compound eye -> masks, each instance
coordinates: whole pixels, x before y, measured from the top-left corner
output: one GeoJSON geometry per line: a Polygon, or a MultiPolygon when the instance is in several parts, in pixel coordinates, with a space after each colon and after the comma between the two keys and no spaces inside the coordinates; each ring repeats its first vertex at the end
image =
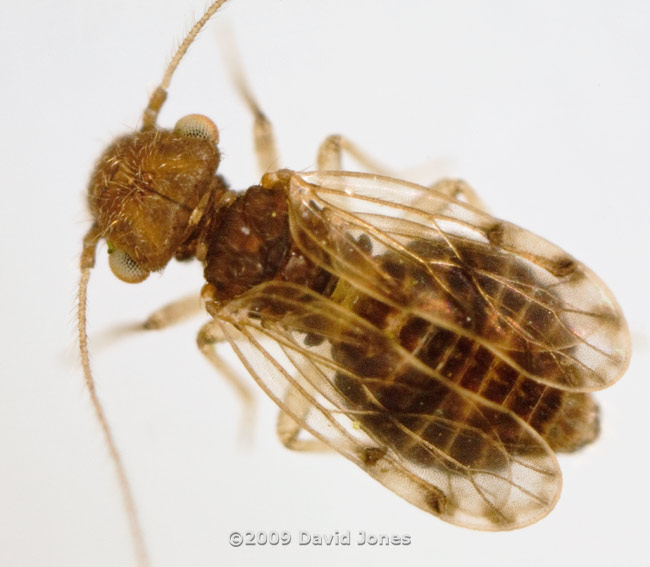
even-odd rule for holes
{"type": "Polygon", "coordinates": [[[128,283],[138,283],[144,281],[148,276],[150,272],[140,267],[131,256],[122,250],[109,248],[109,265],[114,275],[119,279],[128,283]]]}
{"type": "Polygon", "coordinates": [[[216,145],[219,140],[219,135],[218,130],[214,122],[204,115],[196,114],[190,114],[178,120],[174,128],[174,132],[183,136],[204,139],[210,141],[216,145]]]}

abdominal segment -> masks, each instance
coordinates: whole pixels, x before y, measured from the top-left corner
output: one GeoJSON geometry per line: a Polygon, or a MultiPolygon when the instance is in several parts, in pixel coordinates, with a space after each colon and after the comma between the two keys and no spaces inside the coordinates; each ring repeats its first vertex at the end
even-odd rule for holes
{"type": "Polygon", "coordinates": [[[433,466],[442,451],[461,465],[475,468],[489,465],[488,461],[499,458],[493,450],[495,440],[515,453],[518,439],[522,434],[521,423],[512,419],[512,413],[528,424],[556,451],[572,451],[594,440],[598,433],[598,409],[590,394],[567,392],[525,376],[476,340],[437,326],[419,317],[400,314],[398,310],[365,295],[356,294],[353,308],[356,313],[376,326],[389,332],[399,344],[433,372],[423,371],[375,345],[351,345],[343,341],[332,345],[332,358],[348,371],[336,373],[335,383],[349,407],[359,412],[359,422],[380,441],[399,449],[402,455],[422,465],[433,466]],[[476,434],[488,421],[492,430],[484,432],[489,443],[476,434]],[[493,404],[476,404],[476,396],[493,404]]]}

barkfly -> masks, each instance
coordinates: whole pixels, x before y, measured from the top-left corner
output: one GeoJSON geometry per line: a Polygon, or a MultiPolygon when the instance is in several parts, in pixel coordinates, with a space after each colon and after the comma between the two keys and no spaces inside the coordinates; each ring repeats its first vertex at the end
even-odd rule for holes
{"type": "MultiPolygon", "coordinates": [[[[173,260],[198,259],[204,266],[203,300],[212,319],[197,336],[201,351],[218,367],[214,342],[227,340],[257,383],[281,409],[277,433],[287,447],[299,449],[310,443],[299,438],[302,428],[352,461],[381,483],[419,508],[459,526],[487,530],[506,530],[526,526],[547,515],[558,499],[562,479],[555,452],[571,452],[597,438],[599,428],[598,409],[589,392],[607,387],[620,378],[629,360],[629,336],[623,316],[612,294],[593,272],[551,243],[516,226],[487,215],[471,189],[461,181],[443,180],[429,188],[383,176],[341,171],[341,156],[344,150],[363,162],[363,155],[343,137],[329,137],[319,151],[317,172],[300,173],[284,169],[265,172],[259,184],[234,193],[219,174],[218,127],[200,114],[182,117],[171,130],[156,125],[173,73],[192,41],[225,0],[213,3],[184,39],[144,112],[141,129],[116,139],[98,160],[89,185],[88,202],[94,221],[83,242],[79,296],[79,339],[86,382],[116,468],[141,563],[147,561],[136,509],[125,471],[95,390],[89,363],[86,332],[86,293],[98,241],[106,240],[111,271],[122,281],[138,283],[173,260]]],[[[276,162],[271,126],[249,94],[242,88],[255,118],[254,136],[260,165],[276,162]]],[[[168,325],[176,319],[180,303],[158,312],[157,325],[168,325]]]]}

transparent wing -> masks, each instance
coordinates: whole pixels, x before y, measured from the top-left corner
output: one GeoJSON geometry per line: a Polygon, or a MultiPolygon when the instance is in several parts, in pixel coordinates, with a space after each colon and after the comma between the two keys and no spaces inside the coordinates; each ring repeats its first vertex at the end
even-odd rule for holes
{"type": "Polygon", "coordinates": [[[291,177],[289,201],[292,237],[310,259],[368,295],[452,331],[471,337],[522,373],[540,382],[570,391],[587,391],[605,388],[620,377],[629,361],[629,336],[623,316],[611,292],[593,272],[548,241],[514,225],[496,219],[468,205],[421,186],[375,175],[341,172],[296,173],[291,177]]]}
{"type": "Polygon", "coordinates": [[[381,331],[346,308],[303,287],[284,282],[269,282],[253,289],[224,306],[216,316],[232,346],[260,386],[295,421],[411,503],[450,522],[477,529],[498,530],[518,528],[537,521],[552,509],[561,490],[561,477],[554,454],[536,432],[514,414],[455,385],[418,360],[381,331]],[[442,401],[433,415],[411,407],[403,409],[394,407],[395,401],[426,400],[429,396],[442,401]]]}

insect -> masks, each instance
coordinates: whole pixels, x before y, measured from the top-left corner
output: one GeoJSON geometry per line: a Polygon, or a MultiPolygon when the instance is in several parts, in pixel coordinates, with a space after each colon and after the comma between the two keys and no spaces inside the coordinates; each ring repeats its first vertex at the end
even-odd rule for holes
{"type": "MultiPolygon", "coordinates": [[[[204,266],[203,300],[212,320],[198,333],[200,350],[214,361],[213,343],[227,340],[258,384],[282,409],[277,429],[285,446],[300,449],[302,428],[343,455],[412,504],[451,523],[483,530],[505,530],[527,526],[548,514],[559,497],[561,476],[555,452],[572,452],[598,437],[598,409],[589,392],[607,387],[620,377],[629,361],[629,338],[625,321],[613,295],[592,271],[548,241],[485,213],[473,192],[463,181],[443,180],[429,188],[379,175],[341,171],[341,154],[346,151],[363,160],[361,153],[342,137],[329,137],[319,150],[318,171],[306,173],[287,170],[266,171],[258,184],[238,193],[219,175],[218,129],[210,119],[197,115],[183,116],[171,130],[158,127],[157,118],[176,68],[195,36],[226,0],[214,2],[185,38],[144,112],[141,130],[116,139],[98,160],[89,185],[88,200],[94,223],[84,238],[79,296],[79,339],[86,382],[116,468],[142,565],[147,561],[136,508],[122,461],[95,391],[88,355],[85,314],[87,287],[99,240],[107,241],[109,267],[120,280],[136,284],[173,261],[199,260],[204,266]]],[[[270,125],[251,97],[246,96],[255,117],[255,139],[261,165],[276,161],[270,125]]]]}

